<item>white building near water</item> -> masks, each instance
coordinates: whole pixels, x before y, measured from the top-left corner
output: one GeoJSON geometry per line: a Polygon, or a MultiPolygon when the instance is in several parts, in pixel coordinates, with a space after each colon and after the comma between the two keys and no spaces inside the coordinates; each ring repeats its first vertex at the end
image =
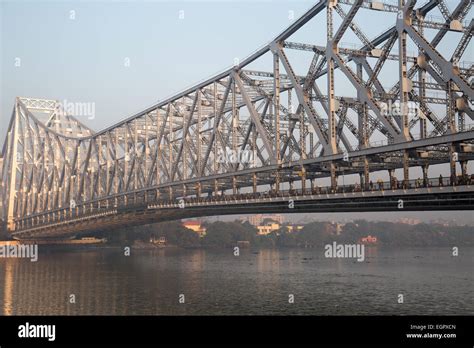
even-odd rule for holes
{"type": "Polygon", "coordinates": [[[268,223],[264,225],[260,225],[256,226],[258,231],[258,235],[266,235],[272,232],[280,229],[280,224],[278,223],[272,222],[274,223],[268,223]]]}

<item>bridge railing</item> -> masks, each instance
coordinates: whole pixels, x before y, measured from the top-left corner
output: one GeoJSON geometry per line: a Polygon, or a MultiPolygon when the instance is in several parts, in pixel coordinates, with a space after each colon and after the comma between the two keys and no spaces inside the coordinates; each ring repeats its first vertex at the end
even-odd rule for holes
{"type": "MultiPolygon", "coordinates": [[[[320,186],[314,185],[313,188],[300,188],[284,190],[271,190],[263,192],[251,193],[240,193],[233,195],[227,195],[223,194],[215,196],[199,197],[182,197],[183,201],[190,202],[233,201],[241,199],[268,198],[311,195],[324,195],[342,193],[347,193],[366,192],[392,190],[404,190],[437,187],[462,186],[470,185],[474,183],[474,175],[472,176],[458,177],[454,180],[448,177],[429,178],[425,180],[421,178],[410,180],[406,182],[402,180],[382,181],[383,180],[370,181],[365,185],[356,184],[338,185],[336,187],[326,186],[320,186]]],[[[176,203],[173,199],[172,203],[176,203]]]]}

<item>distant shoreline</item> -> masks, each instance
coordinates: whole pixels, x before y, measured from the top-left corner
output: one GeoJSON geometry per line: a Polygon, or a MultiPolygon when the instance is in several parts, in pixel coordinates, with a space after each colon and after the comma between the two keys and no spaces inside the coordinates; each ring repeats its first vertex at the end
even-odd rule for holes
{"type": "MultiPolygon", "coordinates": [[[[74,245],[65,245],[43,244],[39,249],[50,251],[75,251],[98,250],[120,249],[121,250],[128,245],[86,245],[82,246],[74,245]]],[[[154,247],[135,247],[132,245],[130,250],[137,251],[143,251],[174,250],[179,250],[188,251],[195,250],[216,251],[233,250],[234,247],[211,247],[207,246],[193,247],[185,247],[173,245],[172,246],[154,247]]],[[[241,252],[246,252],[257,253],[263,250],[320,250],[324,249],[324,245],[319,245],[317,246],[308,247],[294,246],[276,246],[272,247],[268,246],[258,246],[241,249],[241,252]]],[[[414,248],[418,249],[427,248],[451,248],[451,245],[419,245],[415,246],[401,245],[366,245],[366,249],[379,250],[389,249],[392,250],[402,250],[414,248]]],[[[461,247],[470,248],[474,248],[472,245],[458,245],[461,247]]],[[[2,241],[0,241],[0,246],[2,245],[2,241]]]]}

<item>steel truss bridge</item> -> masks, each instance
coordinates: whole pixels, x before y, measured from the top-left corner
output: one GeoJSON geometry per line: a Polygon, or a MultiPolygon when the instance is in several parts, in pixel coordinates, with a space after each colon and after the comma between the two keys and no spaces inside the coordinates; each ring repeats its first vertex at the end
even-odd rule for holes
{"type": "Polygon", "coordinates": [[[124,226],[195,216],[264,212],[376,211],[474,209],[474,194],[468,164],[473,159],[474,133],[469,124],[474,119],[472,78],[473,72],[471,40],[474,22],[470,13],[472,1],[452,1],[456,7],[450,10],[444,0],[416,1],[321,0],[271,42],[238,64],[109,128],[95,132],[67,113],[57,101],[17,97],[0,159],[1,195],[0,216],[8,233],[19,239],[37,239],[71,235],[124,226]],[[356,21],[362,11],[370,11],[370,16],[386,16],[393,25],[372,38],[356,21]],[[294,37],[312,23],[328,35],[324,44],[298,42],[294,37]],[[444,178],[430,177],[429,166],[443,163],[451,170],[444,178]],[[347,185],[341,184],[341,176],[355,174],[358,181],[347,185]],[[414,181],[409,172],[417,167],[422,169],[423,179],[414,181]],[[389,181],[376,182],[375,172],[388,173],[389,181]],[[359,44],[345,45],[343,39],[358,40],[359,44]],[[256,62],[268,70],[251,68],[256,62]],[[396,179],[395,169],[404,174],[396,179]],[[449,52],[447,41],[454,47],[449,52]]]}

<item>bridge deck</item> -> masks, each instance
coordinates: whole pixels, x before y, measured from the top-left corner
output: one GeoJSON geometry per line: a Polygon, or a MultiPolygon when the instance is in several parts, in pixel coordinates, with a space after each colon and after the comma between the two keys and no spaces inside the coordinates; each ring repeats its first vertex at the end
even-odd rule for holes
{"type": "Polygon", "coordinates": [[[388,183],[375,183],[371,190],[364,191],[353,185],[343,186],[334,191],[329,187],[318,188],[304,194],[300,190],[286,191],[275,193],[242,194],[230,196],[215,196],[204,198],[190,198],[171,201],[145,201],[134,203],[130,202],[125,206],[117,206],[110,209],[104,208],[81,214],[79,208],[77,211],[65,210],[66,216],[59,214],[53,215],[43,221],[37,220],[13,233],[14,238],[22,239],[49,238],[103,230],[113,229],[178,219],[203,216],[245,214],[257,212],[274,213],[337,212],[419,211],[440,210],[474,210],[474,184],[459,184],[455,186],[435,186],[391,189],[388,183]]]}

